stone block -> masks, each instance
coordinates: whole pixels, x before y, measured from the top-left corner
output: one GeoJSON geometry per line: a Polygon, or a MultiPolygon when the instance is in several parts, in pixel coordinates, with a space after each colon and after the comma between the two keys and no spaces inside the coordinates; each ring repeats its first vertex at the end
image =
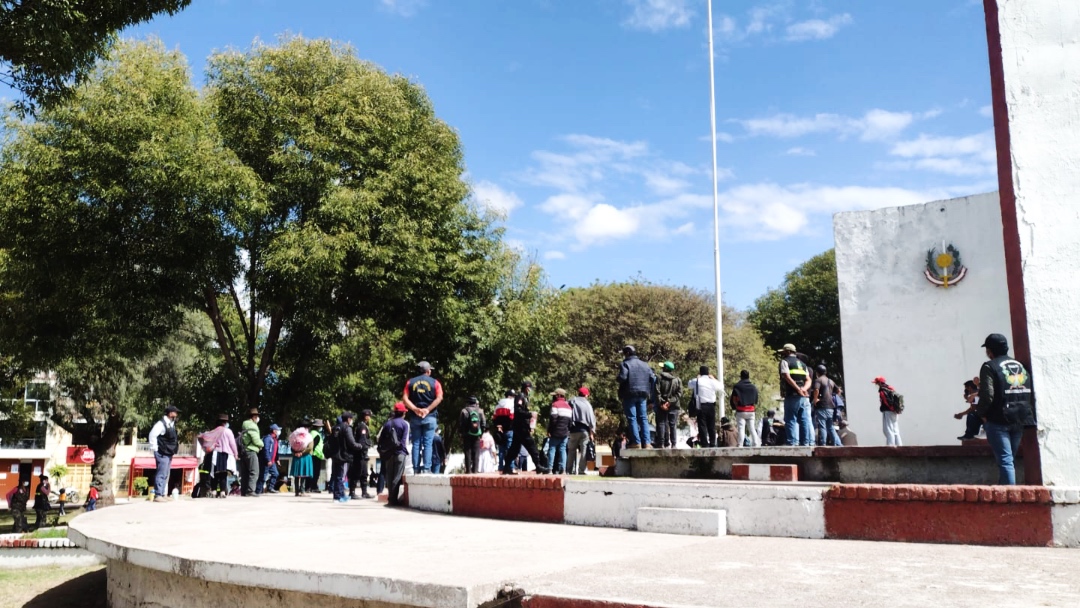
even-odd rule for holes
{"type": "Polygon", "coordinates": [[[657,508],[643,507],[637,509],[637,531],[645,532],[699,536],[725,536],[727,532],[726,510],[699,509],[657,508]]]}

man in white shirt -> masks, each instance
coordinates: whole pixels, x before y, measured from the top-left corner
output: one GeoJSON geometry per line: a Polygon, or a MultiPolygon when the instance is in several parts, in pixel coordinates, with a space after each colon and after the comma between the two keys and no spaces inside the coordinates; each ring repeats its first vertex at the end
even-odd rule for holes
{"type": "Polygon", "coordinates": [[[177,453],[179,446],[178,436],[175,424],[179,411],[176,407],[168,406],[165,411],[163,418],[157,421],[150,431],[149,438],[149,445],[155,459],[156,469],[154,487],[154,502],[168,502],[168,482],[171,470],[171,458],[177,453]]]}
{"type": "Polygon", "coordinates": [[[718,397],[724,393],[723,384],[710,374],[708,366],[700,366],[699,371],[699,376],[689,382],[688,387],[692,398],[696,398],[698,405],[698,424],[699,442],[702,447],[716,447],[716,421],[718,397]]]}

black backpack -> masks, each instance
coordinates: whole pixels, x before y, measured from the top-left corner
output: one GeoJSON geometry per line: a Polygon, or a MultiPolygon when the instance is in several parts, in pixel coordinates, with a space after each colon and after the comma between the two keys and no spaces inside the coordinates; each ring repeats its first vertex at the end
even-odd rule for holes
{"type": "Polygon", "coordinates": [[[391,455],[397,453],[401,445],[400,441],[389,420],[383,426],[377,439],[377,450],[380,455],[391,455]]]}
{"type": "Polygon", "coordinates": [[[483,431],[481,423],[481,419],[479,411],[475,408],[470,408],[468,412],[467,423],[467,428],[463,430],[470,436],[478,437],[482,435],[483,431]]]}
{"type": "Polygon", "coordinates": [[[329,459],[337,458],[341,447],[342,436],[341,438],[342,431],[339,423],[333,427],[323,443],[323,452],[324,458],[329,459]]]}
{"type": "Polygon", "coordinates": [[[888,387],[882,387],[882,391],[885,397],[885,400],[890,410],[898,414],[904,411],[904,397],[895,391],[895,390],[888,387]]]}

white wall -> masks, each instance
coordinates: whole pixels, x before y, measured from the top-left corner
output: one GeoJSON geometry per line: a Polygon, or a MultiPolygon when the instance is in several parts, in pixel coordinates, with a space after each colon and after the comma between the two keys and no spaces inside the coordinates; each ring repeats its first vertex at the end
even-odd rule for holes
{"type": "Polygon", "coordinates": [[[845,387],[851,428],[858,434],[859,445],[884,445],[876,388],[870,381],[882,375],[905,397],[905,410],[899,421],[904,445],[957,445],[965,426],[951,416],[965,408],[962,398],[962,382],[977,375],[985,356],[981,344],[988,333],[1011,334],[999,199],[995,193],[920,205],[836,214],[834,221],[843,346],[845,387]],[[931,284],[923,275],[927,249],[941,248],[943,240],[957,248],[969,273],[961,283],[946,289],[931,284]]]}
{"type": "MultiPolygon", "coordinates": [[[[1073,0],[998,0],[1005,96],[1011,145],[1012,176],[1002,176],[1011,182],[1015,191],[1033,377],[1038,405],[1043,482],[1049,485],[1080,485],[1080,404],[1076,397],[1076,372],[1080,363],[1080,264],[1076,264],[1080,234],[1080,33],[1080,2],[1073,0]]],[[[1002,130],[1004,117],[996,113],[997,128],[1002,130]]],[[[990,41],[991,50],[998,41],[990,41]]]]}

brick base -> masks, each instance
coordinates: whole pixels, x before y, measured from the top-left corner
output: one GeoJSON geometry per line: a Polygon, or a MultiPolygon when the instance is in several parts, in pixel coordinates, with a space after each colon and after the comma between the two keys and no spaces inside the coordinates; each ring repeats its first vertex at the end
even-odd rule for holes
{"type": "Polygon", "coordinates": [[[529,475],[513,476],[462,475],[451,477],[453,515],[551,523],[562,523],[564,519],[564,501],[563,482],[562,477],[529,475]]]}

